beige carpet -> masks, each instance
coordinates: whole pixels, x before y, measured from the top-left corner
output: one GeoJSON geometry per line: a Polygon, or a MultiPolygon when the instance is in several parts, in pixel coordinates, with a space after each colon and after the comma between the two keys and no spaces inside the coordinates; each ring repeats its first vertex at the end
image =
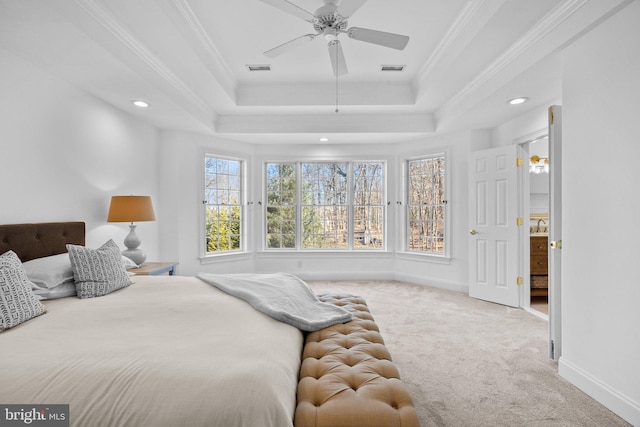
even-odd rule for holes
{"type": "Polygon", "coordinates": [[[463,293],[397,282],[349,281],[307,281],[317,293],[332,291],[346,292],[364,297],[380,329],[389,350],[414,401],[422,427],[437,426],[629,426],[626,422],[557,375],[557,364],[547,358],[548,323],[528,312],[470,298],[463,293]]]}

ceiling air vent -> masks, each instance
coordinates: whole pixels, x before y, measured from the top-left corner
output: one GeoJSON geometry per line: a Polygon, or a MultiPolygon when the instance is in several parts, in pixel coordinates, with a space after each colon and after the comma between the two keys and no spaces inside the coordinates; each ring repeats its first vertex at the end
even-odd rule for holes
{"type": "Polygon", "coordinates": [[[251,72],[258,71],[271,71],[271,65],[267,64],[258,65],[254,65],[249,64],[245,66],[248,68],[247,69],[251,72]]]}
{"type": "Polygon", "coordinates": [[[406,67],[406,65],[382,65],[381,67],[381,71],[386,72],[403,72],[406,67]]]}

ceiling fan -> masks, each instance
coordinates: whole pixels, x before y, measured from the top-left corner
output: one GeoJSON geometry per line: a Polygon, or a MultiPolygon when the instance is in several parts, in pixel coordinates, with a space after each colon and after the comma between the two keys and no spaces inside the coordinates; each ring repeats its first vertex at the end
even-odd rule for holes
{"type": "Polygon", "coordinates": [[[313,13],[306,10],[287,0],[260,0],[306,21],[312,24],[316,33],[303,35],[267,51],[263,54],[271,59],[292,49],[306,44],[321,35],[329,41],[328,48],[334,74],[338,76],[348,73],[346,62],[338,36],[340,34],[346,34],[350,38],[403,51],[409,41],[409,37],[402,35],[375,30],[357,27],[348,28],[348,19],[368,0],[323,0],[325,4],[313,13]]]}

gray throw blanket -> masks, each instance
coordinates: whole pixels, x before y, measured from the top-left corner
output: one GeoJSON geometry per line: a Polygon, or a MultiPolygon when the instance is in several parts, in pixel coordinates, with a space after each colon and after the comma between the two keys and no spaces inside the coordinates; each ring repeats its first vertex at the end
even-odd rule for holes
{"type": "Polygon", "coordinates": [[[244,300],[257,310],[279,321],[286,323],[304,331],[316,331],[335,324],[344,323],[352,320],[351,313],[337,306],[320,301],[305,282],[296,276],[288,273],[262,274],[220,274],[198,273],[197,277],[224,292],[244,300]]]}

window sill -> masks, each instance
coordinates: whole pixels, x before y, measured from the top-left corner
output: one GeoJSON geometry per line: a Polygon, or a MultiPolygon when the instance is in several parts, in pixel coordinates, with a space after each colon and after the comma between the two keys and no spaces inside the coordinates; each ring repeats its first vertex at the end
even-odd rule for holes
{"type": "Polygon", "coordinates": [[[250,253],[246,252],[227,252],[229,253],[211,254],[200,257],[200,264],[210,264],[220,262],[238,261],[251,259],[254,256],[250,253]]]}
{"type": "Polygon", "coordinates": [[[379,257],[391,257],[393,253],[383,250],[332,250],[263,250],[256,253],[257,256],[263,258],[291,258],[292,256],[303,257],[358,257],[362,258],[379,257]]]}
{"type": "Polygon", "coordinates": [[[452,259],[451,257],[442,255],[428,254],[408,252],[397,252],[397,258],[400,259],[412,261],[428,262],[440,264],[450,264],[452,259]]]}

